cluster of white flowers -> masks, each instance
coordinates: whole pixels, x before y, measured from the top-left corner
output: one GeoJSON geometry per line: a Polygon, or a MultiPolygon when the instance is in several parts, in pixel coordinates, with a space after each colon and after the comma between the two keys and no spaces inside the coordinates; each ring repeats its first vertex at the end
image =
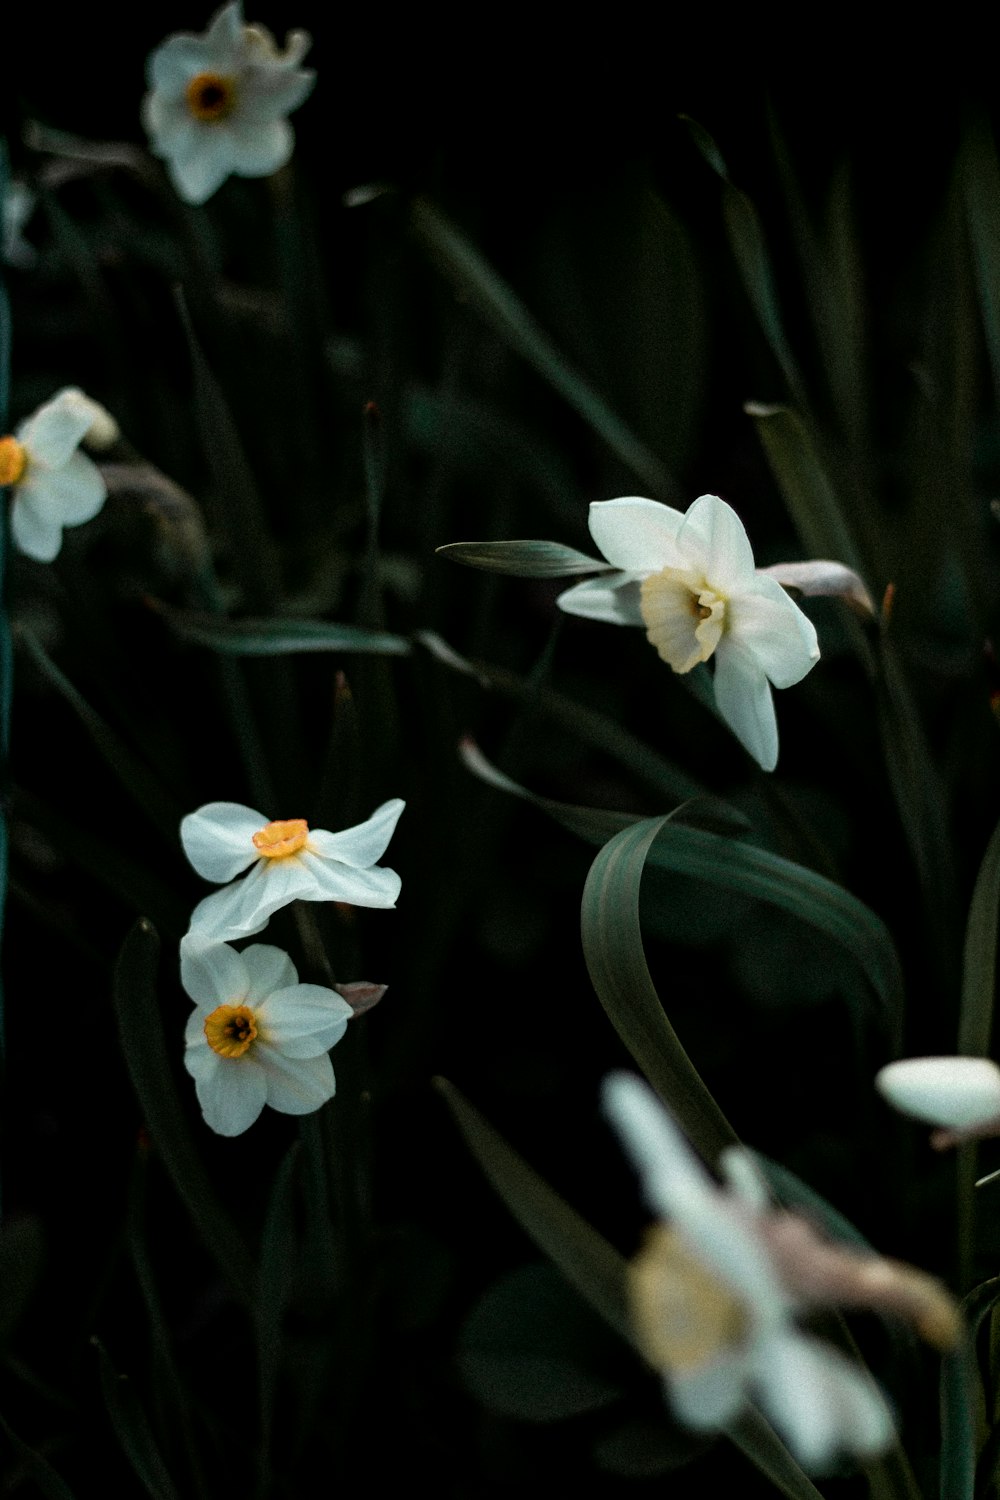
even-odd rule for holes
{"type": "Polygon", "coordinates": [[[196,1006],[186,1029],[185,1066],[194,1079],[205,1120],[217,1133],[232,1136],[245,1132],[267,1105],[282,1113],[303,1114],[315,1110],[335,1093],[335,1079],[328,1051],[343,1036],[349,1018],[376,1003],[384,988],[359,982],[334,989],[298,982],[297,972],[285,951],[258,943],[238,952],[229,944],[261,932],[274,912],[295,900],[334,901],[379,908],[393,907],[401,885],[398,874],[375,863],[386,850],[405,803],[395,798],[381,805],[365,823],[338,833],[310,829],[305,819],[271,821],[247,806],[226,802],[209,803],[181,820],[181,841],[188,859],[201,876],[225,887],[200,901],[181,945],[181,982],[196,1006]]]}

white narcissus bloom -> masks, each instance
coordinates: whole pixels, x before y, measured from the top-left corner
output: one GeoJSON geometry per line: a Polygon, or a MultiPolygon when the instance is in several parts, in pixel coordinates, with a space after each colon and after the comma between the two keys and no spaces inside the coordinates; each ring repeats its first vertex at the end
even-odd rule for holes
{"type": "Polygon", "coordinates": [[[387,847],[405,804],[400,798],[383,803],[365,823],[338,833],[310,829],[304,818],[269,822],[263,815],[243,805],[226,802],[209,803],[181,820],[181,839],[187,858],[201,876],[216,883],[231,882],[226,888],[203,899],[192,914],[190,933],[203,941],[230,942],[261,932],[275,911],[295,900],[332,901],[377,908],[393,908],[401,886],[400,877],[392,870],[375,864],[387,847]],[[253,866],[244,880],[233,879],[249,866],[253,866]]]}
{"type": "Polygon", "coordinates": [[[299,66],[312,41],[305,31],[291,31],[281,52],[265,27],[244,24],[241,0],[236,0],[217,12],[204,35],[174,34],[152,53],[146,66],[149,91],[142,102],[142,118],[154,153],[165,159],[168,173],[179,195],[188,203],[203,204],[231,174],[249,177],[269,176],[290,160],[295,136],[285,116],[302,104],[314,86],[315,73],[299,66]]]}
{"type": "Polygon", "coordinates": [[[107,486],[98,468],[78,448],[92,430],[112,420],[104,409],[77,388],[65,388],[20,425],[14,434],[0,437],[0,486],[10,486],[12,496],[10,519],[12,539],[19,550],[38,561],[51,562],[61,549],[63,527],[79,525],[95,517],[107,499],[107,486]]]}
{"type": "Polygon", "coordinates": [[[995,1062],[985,1058],[936,1056],[901,1060],[884,1066],[876,1076],[876,1087],[895,1108],[922,1121],[941,1127],[932,1138],[932,1145],[941,1149],[969,1140],[1000,1135],[1000,1069],[995,1062]]]}
{"type": "Polygon", "coordinates": [[[626,497],[590,504],[590,531],[603,556],[617,570],[580,583],[559,595],[557,604],[569,613],[612,623],[644,626],[649,640],[674,671],[683,673],[714,657],[714,693],[718,712],[765,771],[775,768],[779,742],[770,685],[784,689],[801,680],[820,657],[815,628],[772,575],[755,568],[753,554],[742,523],[728,504],[715,495],[702,495],[683,513],[648,498],[626,497]]]}
{"type": "Polygon", "coordinates": [[[631,1269],[630,1286],[634,1324],[642,1350],[663,1376],[666,1395],[678,1420],[693,1428],[717,1432],[735,1420],[749,1400],[755,1400],[804,1467],[821,1470],[843,1452],[862,1457],[878,1454],[892,1442],[893,1429],[888,1410],[873,1382],[843,1355],[798,1328],[792,1319],[797,1303],[784,1283],[783,1269],[767,1241],[767,1196],[748,1153],[732,1147],[719,1161],[727,1182],[722,1188],[709,1177],[652,1091],[637,1078],[619,1073],[605,1081],[604,1106],[642,1178],[645,1197],[660,1219],[631,1269]]]}
{"type": "Polygon", "coordinates": [[[241,953],[224,944],[203,944],[187,936],[181,943],[181,980],[196,1007],[186,1026],[185,1067],[195,1080],[197,1095],[207,1124],[220,1135],[235,1136],[249,1128],[267,1105],[283,1113],[301,1115],[316,1110],[335,1093],[335,1077],[327,1051],[341,1039],[354,1012],[348,1002],[331,989],[300,982],[288,954],[273,946],[253,944],[241,953]]]}

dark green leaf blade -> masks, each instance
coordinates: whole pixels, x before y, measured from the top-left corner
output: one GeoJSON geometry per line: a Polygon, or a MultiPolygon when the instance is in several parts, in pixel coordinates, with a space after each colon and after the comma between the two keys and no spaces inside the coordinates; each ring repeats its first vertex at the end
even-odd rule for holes
{"type": "Polygon", "coordinates": [[[178,1492],[174,1486],[140,1402],[130,1381],[116,1371],[102,1343],[96,1337],[91,1340],[98,1354],[102,1392],[107,1410],[120,1445],[135,1474],[152,1500],[179,1500],[178,1492]]]}
{"type": "Polygon", "coordinates": [[[611,565],[556,542],[520,539],[507,541],[459,542],[443,545],[436,549],[437,554],[451,561],[485,571],[520,577],[556,577],[611,571],[611,565]]]}
{"type": "Polygon", "coordinates": [[[410,643],[403,637],[352,625],[308,619],[281,618],[231,620],[177,610],[158,603],[157,610],[179,636],[227,656],[248,657],[268,657],[299,653],[327,652],[405,655],[411,651],[410,643]]]}

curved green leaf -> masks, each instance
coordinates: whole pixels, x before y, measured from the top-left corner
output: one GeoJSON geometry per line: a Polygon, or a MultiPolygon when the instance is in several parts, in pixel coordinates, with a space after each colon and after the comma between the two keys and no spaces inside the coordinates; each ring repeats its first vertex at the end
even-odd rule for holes
{"type": "Polygon", "coordinates": [[[130,1381],[116,1371],[102,1343],[95,1337],[91,1341],[97,1351],[99,1361],[101,1385],[106,1407],[120,1445],[131,1467],[151,1500],[179,1500],[179,1496],[157,1445],[145,1413],[130,1381]]]}
{"type": "Polygon", "coordinates": [[[455,562],[485,571],[520,577],[558,577],[611,570],[611,565],[559,543],[540,540],[511,540],[486,542],[459,542],[436,547],[437,554],[455,562]]]}
{"type": "Polygon", "coordinates": [[[411,651],[410,643],[403,637],[350,625],[306,619],[279,618],[230,620],[176,610],[158,603],[156,607],[179,636],[228,656],[267,657],[297,653],[328,652],[404,655],[411,651]]]}
{"type": "Polygon", "coordinates": [[[958,1347],[942,1361],[940,1395],[942,1438],[940,1461],[940,1500],[974,1500],[977,1453],[977,1412],[982,1397],[975,1357],[975,1341],[983,1319],[1000,1300],[1000,1278],[993,1278],[974,1289],[963,1301],[961,1307],[967,1330],[958,1347]]]}
{"type": "Polygon", "coordinates": [[[992,1035],[996,980],[997,938],[1000,927],[1000,822],[989,841],[978,872],[968,915],[964,945],[962,999],[956,1051],[962,1055],[985,1056],[989,1054],[992,1035]]]}
{"type": "Polygon", "coordinates": [[[45,1500],[74,1500],[74,1493],[43,1456],[20,1438],[11,1428],[2,1415],[0,1415],[0,1430],[15,1452],[20,1463],[45,1500]]]}

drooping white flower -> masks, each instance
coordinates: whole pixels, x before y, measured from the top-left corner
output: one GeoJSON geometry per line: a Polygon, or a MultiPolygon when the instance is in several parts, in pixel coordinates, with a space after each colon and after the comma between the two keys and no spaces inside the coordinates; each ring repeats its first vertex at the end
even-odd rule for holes
{"type": "Polygon", "coordinates": [[[919,1120],[941,1127],[932,1138],[932,1145],[941,1149],[969,1140],[1000,1135],[1000,1069],[993,1060],[971,1057],[921,1057],[897,1061],[883,1067],[876,1076],[876,1086],[886,1099],[898,1110],[919,1120]]]}
{"type": "Polygon", "coordinates": [[[335,1078],[328,1052],[342,1037],[354,1013],[349,1003],[333,990],[312,984],[300,984],[294,965],[283,949],[255,943],[240,953],[225,944],[204,944],[188,936],[181,943],[181,980],[195,1007],[185,1032],[185,1068],[194,1077],[197,1095],[207,1124],[220,1135],[235,1136],[250,1128],[266,1105],[286,1114],[307,1114],[318,1108],[335,1093],[335,1078]]]}
{"type": "Polygon", "coordinates": [[[0,437],[0,485],[10,486],[12,494],[10,521],[12,538],[20,551],[41,562],[53,561],[61,548],[63,527],[79,525],[95,517],[106,501],[107,489],[103,476],[91,460],[77,450],[93,428],[111,420],[106,410],[77,388],[65,388],[19,426],[14,434],[0,437]]]}
{"type": "Polygon", "coordinates": [[[242,0],[234,0],[215,15],[204,35],[172,34],[151,54],[146,68],[149,90],[142,103],[142,118],[154,153],[164,158],[175,189],[187,203],[203,204],[231,174],[247,177],[269,176],[290,160],[295,138],[286,116],[304,102],[315,82],[315,73],[299,66],[312,41],[305,31],[289,32],[282,52],[268,29],[243,22],[242,0]]]}
{"type": "MultiPolygon", "coordinates": [[[[823,1469],[841,1452],[863,1457],[882,1452],[892,1440],[893,1427],[886,1405],[871,1379],[836,1350],[795,1326],[794,1313],[808,1298],[790,1288],[788,1270],[801,1256],[774,1252],[772,1221],[782,1230],[792,1215],[773,1215],[749,1153],[731,1147],[719,1161],[726,1183],[720,1187],[710,1178],[652,1091],[637,1078],[619,1073],[604,1083],[604,1106],[640,1174],[646,1199],[660,1219],[630,1270],[633,1320],[639,1342],[651,1364],[661,1372],[667,1398],[678,1419],[690,1427],[713,1432],[729,1425],[751,1399],[757,1402],[801,1463],[809,1469],[823,1469]]],[[[844,1260],[840,1247],[829,1247],[838,1264],[844,1260]]],[[[880,1268],[895,1264],[869,1257],[880,1268]]]]}
{"type": "Polygon", "coordinates": [[[686,673],[699,663],[714,659],[714,691],[717,710],[747,750],[766,771],[775,768],[779,741],[770,685],[787,688],[802,679],[820,657],[815,628],[772,575],[756,569],[750,544],[737,514],[718,496],[702,495],[683,513],[647,498],[626,497],[590,504],[589,528],[601,552],[616,571],[583,582],[560,594],[556,603],[569,613],[612,623],[644,626],[649,640],[675,672],[686,673]]]}
{"type": "Polygon", "coordinates": [[[310,829],[305,819],[270,821],[249,807],[228,802],[209,803],[181,820],[181,840],[188,859],[201,876],[217,883],[232,882],[201,901],[193,913],[189,932],[203,941],[230,942],[262,932],[272,914],[294,900],[333,901],[378,908],[393,908],[401,886],[400,877],[392,870],[375,864],[387,847],[405,804],[400,798],[383,803],[365,823],[338,833],[310,829]],[[241,880],[233,879],[250,865],[249,873],[241,880]]]}

